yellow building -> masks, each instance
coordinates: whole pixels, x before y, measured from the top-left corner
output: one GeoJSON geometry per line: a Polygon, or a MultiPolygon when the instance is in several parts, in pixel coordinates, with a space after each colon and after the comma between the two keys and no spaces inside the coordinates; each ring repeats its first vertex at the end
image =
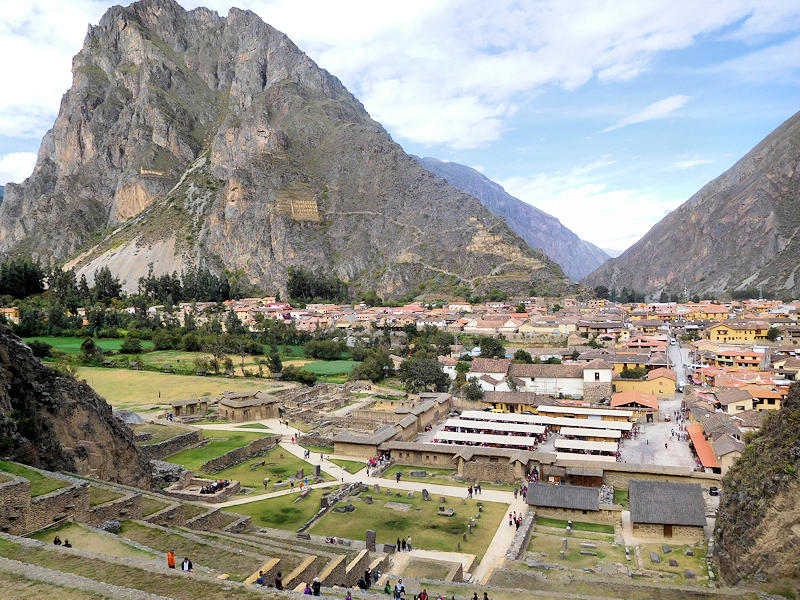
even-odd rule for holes
{"type": "Polygon", "coordinates": [[[754,409],[753,397],[747,390],[740,388],[719,388],[715,393],[718,403],[724,412],[728,414],[734,414],[754,409]]]}
{"type": "Polygon", "coordinates": [[[491,409],[508,413],[519,413],[528,412],[535,413],[542,400],[542,396],[538,396],[533,392],[494,392],[490,391],[484,393],[483,403],[485,409],[491,409]]]}
{"type": "Polygon", "coordinates": [[[768,323],[761,321],[724,321],[711,326],[707,330],[708,339],[718,342],[725,343],[751,343],[766,340],[769,327],[768,323]]]}
{"type": "Polygon", "coordinates": [[[658,397],[672,396],[675,391],[677,376],[675,372],[671,369],[661,367],[648,372],[647,377],[640,379],[625,379],[617,376],[613,379],[612,384],[615,393],[624,392],[637,392],[658,397]]]}
{"type": "Polygon", "coordinates": [[[689,311],[680,316],[688,320],[714,320],[725,319],[730,312],[730,308],[724,305],[689,305],[689,311]]]}

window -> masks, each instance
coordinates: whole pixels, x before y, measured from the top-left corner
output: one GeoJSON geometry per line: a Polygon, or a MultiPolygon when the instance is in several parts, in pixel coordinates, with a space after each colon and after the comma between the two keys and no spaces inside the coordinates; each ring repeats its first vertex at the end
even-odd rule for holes
{"type": "Polygon", "coordinates": [[[595,381],[599,381],[600,379],[600,373],[595,371],[594,376],[595,381]]]}

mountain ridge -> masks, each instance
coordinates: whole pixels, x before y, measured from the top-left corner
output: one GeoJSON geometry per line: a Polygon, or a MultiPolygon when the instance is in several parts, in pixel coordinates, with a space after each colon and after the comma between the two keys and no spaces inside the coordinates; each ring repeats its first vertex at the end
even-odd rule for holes
{"type": "Polygon", "coordinates": [[[610,258],[607,253],[593,244],[580,238],[565,226],[555,217],[511,195],[499,184],[493,181],[471,167],[430,157],[415,157],[425,168],[446,180],[453,186],[478,198],[492,214],[504,218],[511,229],[521,236],[531,247],[540,249],[562,267],[567,275],[577,281],[594,270],[610,258]]]}
{"type": "Polygon", "coordinates": [[[593,286],[601,284],[618,289],[623,286],[655,295],[663,291],[673,293],[688,288],[690,294],[718,296],[738,290],[767,290],[776,295],[797,296],[800,291],[800,273],[796,273],[800,260],[800,224],[797,207],[800,193],[800,111],[780,125],[725,172],[704,186],[684,203],[661,220],[644,236],[619,257],[611,260],[586,277],[583,282],[593,286]]]}
{"type": "Polygon", "coordinates": [[[87,34],[84,46],[73,61],[73,85],[65,95],[54,127],[45,135],[33,174],[22,184],[9,185],[0,212],[0,251],[65,262],[89,278],[99,266],[111,266],[131,291],[152,262],[156,275],[199,263],[218,271],[239,272],[264,289],[285,291],[286,270],[293,266],[327,271],[350,283],[355,292],[374,289],[387,298],[427,291],[502,289],[514,293],[567,290],[571,284],[558,266],[541,252],[533,250],[501,220],[491,215],[477,200],[446,185],[406,155],[339,80],[316,65],[285,36],[251,12],[232,8],[224,18],[203,7],[186,11],[172,0],[141,0],[127,7],[113,6],[87,34]]]}

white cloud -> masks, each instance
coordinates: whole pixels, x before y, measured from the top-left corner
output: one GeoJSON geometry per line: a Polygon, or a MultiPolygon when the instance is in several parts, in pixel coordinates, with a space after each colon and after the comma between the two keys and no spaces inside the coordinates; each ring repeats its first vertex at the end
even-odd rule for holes
{"type": "Polygon", "coordinates": [[[800,79],[800,36],[796,36],[783,43],[772,45],[742,56],[724,62],[710,70],[730,73],[742,80],[755,83],[767,82],[771,83],[791,81],[795,83],[800,79]]]}
{"type": "Polygon", "coordinates": [[[695,167],[703,165],[712,164],[715,162],[713,159],[695,158],[691,158],[689,159],[679,160],[672,163],[672,168],[677,169],[685,170],[686,169],[691,169],[695,167]]]}
{"type": "Polygon", "coordinates": [[[4,185],[8,182],[13,182],[17,183],[21,182],[31,174],[36,162],[37,154],[30,152],[16,152],[0,156],[0,185],[4,185]]]}
{"type": "MultiPolygon", "coordinates": [[[[399,3],[352,0],[348,2],[277,0],[181,0],[188,9],[204,4],[224,15],[232,5],[251,10],[288,35],[318,63],[336,75],[362,100],[368,111],[398,137],[421,144],[442,144],[454,149],[478,148],[497,140],[508,128],[516,110],[548,85],[573,90],[596,78],[601,81],[627,81],[650,69],[654,58],[663,52],[689,47],[698,37],[721,31],[742,41],[780,31],[800,19],[800,4],[789,1],[732,0],[722,3],[700,3],[677,0],[576,0],[570,3],[553,0],[484,2],[480,0],[409,0],[399,3]]],[[[0,65],[0,76],[7,90],[15,91],[0,98],[0,114],[18,116],[0,120],[0,134],[41,136],[57,112],[59,99],[70,83],[70,57],[80,49],[88,21],[95,23],[113,0],[71,0],[68,10],[53,10],[52,0],[0,0],[0,54],[25,60],[4,60],[0,65]]]]}
{"type": "Polygon", "coordinates": [[[620,120],[614,125],[606,128],[601,131],[604,133],[630,125],[657,119],[665,118],[685,105],[689,101],[690,97],[685,95],[674,95],[653,103],[641,110],[620,120]]]}
{"type": "Polygon", "coordinates": [[[626,248],[634,243],[670,210],[675,208],[680,202],[665,202],[650,193],[634,189],[614,189],[602,181],[599,172],[590,179],[586,177],[591,169],[586,165],[576,167],[568,171],[551,174],[537,174],[526,177],[513,177],[498,181],[509,193],[560,219],[563,224],[582,238],[604,248],[626,248]]]}

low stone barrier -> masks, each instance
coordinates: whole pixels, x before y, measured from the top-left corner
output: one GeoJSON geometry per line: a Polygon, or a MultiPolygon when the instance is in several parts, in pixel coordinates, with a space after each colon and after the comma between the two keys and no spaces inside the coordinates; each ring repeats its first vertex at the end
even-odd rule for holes
{"type": "Polygon", "coordinates": [[[141,494],[131,494],[105,503],[94,507],[89,508],[83,520],[90,525],[96,526],[108,520],[140,519],[142,512],[141,494]]]}
{"type": "Polygon", "coordinates": [[[278,445],[279,438],[276,435],[257,439],[243,447],[234,449],[220,456],[210,460],[205,463],[200,467],[199,471],[205,473],[214,473],[237,465],[253,457],[262,456],[278,445]]]}
{"type": "Polygon", "coordinates": [[[198,530],[209,530],[218,529],[221,527],[223,520],[223,516],[220,509],[216,508],[208,511],[188,520],[184,525],[186,528],[198,530]]]}
{"type": "Polygon", "coordinates": [[[527,548],[534,528],[536,511],[529,511],[524,514],[521,523],[515,534],[509,549],[506,554],[506,559],[511,560],[517,560],[523,555],[527,548]]]}
{"type": "Polygon", "coordinates": [[[155,459],[158,460],[200,443],[203,438],[202,430],[196,429],[155,444],[139,445],[137,446],[140,451],[146,458],[151,460],[155,459]]]}
{"type": "Polygon", "coordinates": [[[457,562],[450,570],[445,577],[445,581],[450,582],[463,582],[463,568],[461,562],[457,562]]]}
{"type": "MultiPolygon", "coordinates": [[[[225,501],[238,492],[241,487],[240,481],[231,481],[229,485],[223,489],[213,494],[201,494],[198,492],[181,489],[180,484],[175,484],[164,489],[162,493],[175,498],[191,501],[197,501],[205,503],[220,503],[225,501]]],[[[187,486],[203,486],[212,483],[212,480],[193,478],[187,484],[187,486]]]]}
{"type": "Polygon", "coordinates": [[[21,535],[25,533],[27,516],[30,508],[30,484],[28,480],[11,474],[5,474],[11,479],[0,483],[0,532],[16,535],[21,535]]]}
{"type": "Polygon", "coordinates": [[[182,525],[185,521],[184,505],[180,503],[174,503],[152,514],[142,518],[141,520],[155,525],[159,525],[167,527],[175,525],[182,525]]]}
{"type": "Polygon", "coordinates": [[[316,565],[318,557],[315,555],[308,555],[287,577],[284,584],[287,589],[303,583],[310,583],[319,571],[316,565]]]}
{"type": "Polygon", "coordinates": [[[365,571],[370,562],[369,552],[363,548],[347,566],[344,581],[345,585],[352,586],[356,584],[365,571]]]}

